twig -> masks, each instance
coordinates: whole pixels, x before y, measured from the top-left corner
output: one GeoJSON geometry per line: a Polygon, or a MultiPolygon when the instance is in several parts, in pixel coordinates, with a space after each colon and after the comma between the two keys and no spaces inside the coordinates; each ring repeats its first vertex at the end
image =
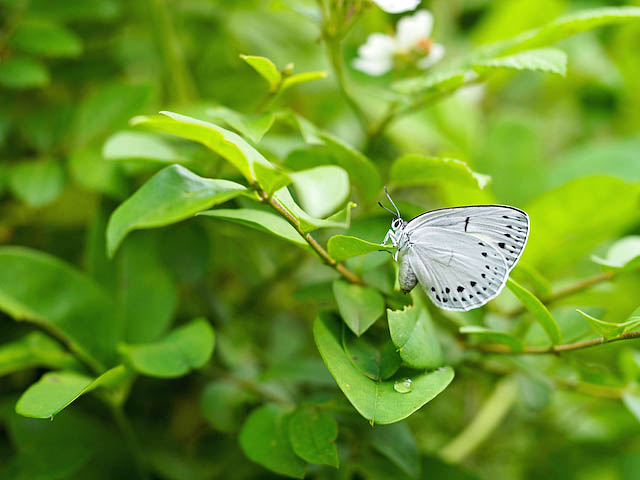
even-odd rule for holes
{"type": "Polygon", "coordinates": [[[120,405],[111,405],[111,409],[113,417],[133,458],[140,478],[143,479],[149,479],[150,475],[143,457],[141,447],[134,430],[124,411],[120,405]]]}
{"type": "Polygon", "coordinates": [[[618,337],[607,340],[601,337],[595,339],[577,342],[568,344],[554,345],[547,347],[525,347],[523,350],[517,351],[511,349],[505,345],[500,344],[478,345],[470,345],[463,343],[463,347],[479,350],[487,353],[506,354],[516,355],[521,354],[556,354],[571,351],[579,350],[609,343],[626,340],[630,340],[640,338],[640,331],[633,331],[624,333],[618,337]]]}
{"type": "MultiPolygon", "coordinates": [[[[605,273],[598,274],[579,281],[574,284],[568,286],[553,293],[547,297],[541,299],[542,303],[546,305],[550,304],[561,299],[582,291],[594,285],[613,279],[617,273],[613,272],[603,272],[605,273]]],[[[504,313],[506,316],[517,316],[525,312],[526,308],[523,305],[514,309],[504,313]]]]}
{"type": "Polygon", "coordinates": [[[308,232],[304,232],[299,221],[281,204],[272,197],[270,197],[264,192],[259,190],[258,193],[262,202],[268,204],[282,215],[296,230],[300,234],[319,257],[325,263],[336,270],[347,280],[352,283],[360,284],[362,281],[358,276],[342,264],[336,261],[308,232]]]}

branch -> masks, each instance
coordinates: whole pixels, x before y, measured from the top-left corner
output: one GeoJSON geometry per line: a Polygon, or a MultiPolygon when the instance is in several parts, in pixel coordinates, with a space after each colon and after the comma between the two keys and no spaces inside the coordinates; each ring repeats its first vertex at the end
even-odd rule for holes
{"type": "MultiPolygon", "coordinates": [[[[612,279],[616,276],[616,272],[603,272],[605,273],[598,274],[579,281],[574,284],[561,289],[545,298],[541,299],[542,303],[546,305],[580,292],[592,286],[612,279]]],[[[524,305],[504,313],[508,316],[517,316],[525,312],[526,308],[525,309],[524,305]]]]}
{"type": "Polygon", "coordinates": [[[285,218],[305,240],[322,261],[337,271],[347,280],[352,283],[360,284],[362,281],[358,276],[342,264],[336,261],[308,232],[304,232],[298,220],[282,205],[272,197],[268,196],[264,191],[258,189],[258,194],[262,203],[267,203],[285,218]]]}
{"type": "Polygon", "coordinates": [[[590,340],[582,341],[568,344],[554,345],[547,347],[526,347],[520,351],[515,351],[504,345],[500,344],[478,345],[469,345],[463,342],[463,346],[467,348],[476,349],[487,353],[506,354],[556,354],[571,351],[580,350],[596,346],[619,341],[636,339],[640,337],[640,331],[633,331],[624,333],[618,337],[612,339],[606,340],[602,337],[590,340]]]}

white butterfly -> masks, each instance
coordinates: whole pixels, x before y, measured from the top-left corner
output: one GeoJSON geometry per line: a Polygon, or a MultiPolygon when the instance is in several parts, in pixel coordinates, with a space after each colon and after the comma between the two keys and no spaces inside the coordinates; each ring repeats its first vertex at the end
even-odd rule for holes
{"type": "Polygon", "coordinates": [[[396,216],[382,244],[390,239],[397,248],[394,258],[400,265],[398,281],[403,292],[408,294],[419,282],[429,297],[438,307],[449,310],[466,311],[482,306],[498,295],[504,286],[509,275],[524,250],[529,235],[529,218],[525,212],[514,207],[502,205],[476,205],[438,209],[424,213],[407,222],[402,219],[399,210],[387,192],[388,197],[396,212],[383,207],[396,216]]]}

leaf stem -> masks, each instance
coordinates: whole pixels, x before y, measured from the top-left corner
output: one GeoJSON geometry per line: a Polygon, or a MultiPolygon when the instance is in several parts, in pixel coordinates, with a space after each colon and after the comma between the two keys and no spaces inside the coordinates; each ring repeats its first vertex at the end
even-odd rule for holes
{"type": "Polygon", "coordinates": [[[440,456],[447,462],[456,463],[461,461],[466,457],[484,441],[500,423],[509,411],[517,399],[517,386],[514,378],[510,376],[500,380],[491,394],[486,400],[467,427],[455,438],[440,450],[440,456]]]}
{"type": "Polygon", "coordinates": [[[534,347],[536,346],[526,347],[520,351],[514,351],[505,345],[499,344],[480,345],[474,346],[463,343],[465,347],[479,350],[487,353],[506,354],[556,354],[571,351],[579,350],[609,343],[626,340],[630,340],[640,338],[640,331],[634,331],[630,332],[626,332],[617,337],[607,340],[602,337],[568,344],[552,345],[548,347],[534,347]]]}
{"type": "Polygon", "coordinates": [[[322,261],[337,271],[347,280],[352,283],[360,284],[362,281],[358,276],[342,264],[338,262],[314,239],[310,233],[303,231],[299,222],[287,209],[271,196],[269,196],[263,191],[259,189],[258,194],[262,202],[268,204],[284,217],[296,230],[305,240],[322,261]]]}

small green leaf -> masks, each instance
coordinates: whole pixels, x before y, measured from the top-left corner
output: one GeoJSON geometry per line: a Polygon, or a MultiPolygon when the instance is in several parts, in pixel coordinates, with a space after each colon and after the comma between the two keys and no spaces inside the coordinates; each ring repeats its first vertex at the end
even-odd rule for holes
{"type": "Polygon", "coordinates": [[[303,209],[312,216],[318,218],[323,218],[335,212],[341,205],[345,203],[349,196],[350,190],[349,178],[345,170],[336,166],[327,165],[299,171],[290,174],[299,200],[303,209]]]}
{"type": "Polygon", "coordinates": [[[182,157],[171,144],[159,136],[143,132],[129,131],[122,131],[116,133],[107,139],[103,147],[102,152],[103,157],[108,160],[119,161],[141,161],[150,162],[160,165],[178,163],[186,163],[187,159],[182,157]]]}
{"type": "Polygon", "coordinates": [[[280,92],[283,92],[292,87],[298,84],[308,82],[319,79],[323,79],[327,77],[327,73],[324,71],[318,71],[314,72],[305,72],[292,75],[285,78],[284,79],[280,88],[280,92]]]}
{"type": "Polygon", "coordinates": [[[408,475],[413,478],[418,478],[421,468],[420,455],[416,441],[406,422],[401,422],[390,425],[379,425],[374,427],[371,433],[371,443],[373,447],[385,456],[408,475]]]}
{"type": "Polygon", "coordinates": [[[129,191],[129,186],[120,165],[113,162],[105,162],[98,149],[92,147],[85,149],[78,149],[71,153],[67,165],[70,173],[74,181],[80,186],[92,192],[98,192],[119,200],[125,199],[129,191]]]}
{"type": "Polygon", "coordinates": [[[26,21],[20,23],[18,27],[11,37],[9,42],[12,47],[22,51],[28,53],[38,56],[53,57],[78,57],[82,52],[83,48],[81,39],[71,31],[59,24],[47,22],[26,21]]]}
{"type": "Polygon", "coordinates": [[[473,172],[463,161],[447,158],[427,157],[420,155],[410,154],[398,158],[391,167],[390,180],[397,186],[408,186],[437,184],[444,181],[464,186],[483,189],[490,181],[491,177],[473,172]]]}
{"type": "Polygon", "coordinates": [[[343,347],[345,352],[349,357],[352,362],[364,375],[375,380],[386,380],[395,374],[401,366],[402,360],[398,354],[394,345],[388,337],[379,344],[375,344],[364,337],[357,337],[347,330],[343,328],[343,347]]]}
{"type": "Polygon", "coordinates": [[[508,347],[511,351],[518,352],[523,351],[525,344],[523,340],[507,333],[499,331],[488,329],[484,327],[472,325],[460,327],[459,332],[463,334],[470,334],[478,337],[486,342],[504,345],[508,347]]]}
{"type": "Polygon", "coordinates": [[[640,325],[640,316],[632,316],[627,322],[619,323],[613,323],[600,320],[578,309],[577,312],[581,314],[589,323],[593,330],[603,337],[606,340],[610,340],[618,337],[625,332],[633,329],[640,325]]]}
{"type": "Polygon", "coordinates": [[[244,186],[225,180],[203,178],[178,165],[172,165],[160,171],[149,180],[135,193],[117,208],[110,217],[107,229],[107,246],[109,256],[113,256],[117,248],[128,233],[133,230],[159,227],[180,221],[190,217],[201,211],[234,198],[246,190],[244,186]]]}
{"type": "MultiPolygon", "coordinates": [[[[115,356],[115,349],[121,326],[116,314],[115,307],[107,293],[87,276],[69,265],[50,255],[26,248],[5,246],[0,248],[0,309],[16,319],[32,322],[47,330],[54,331],[71,350],[83,356],[85,361],[95,357],[102,363],[111,363],[115,356]]],[[[92,365],[99,369],[102,365],[92,365]]]]}
{"type": "Polygon", "coordinates": [[[272,166],[262,155],[238,135],[211,123],[176,113],[164,111],[160,115],[136,117],[131,120],[132,125],[143,125],[167,133],[199,142],[223,157],[238,169],[246,179],[252,181],[256,179],[253,170],[254,163],[260,163],[268,167],[272,166]]]}
{"type": "Polygon", "coordinates": [[[396,247],[369,242],[356,237],[343,235],[333,235],[328,242],[328,252],[336,261],[341,262],[347,259],[373,252],[382,251],[394,252],[396,247]]]}
{"type": "Polygon", "coordinates": [[[397,422],[409,416],[444,390],[453,379],[454,373],[452,367],[444,367],[432,372],[410,371],[401,370],[389,380],[378,382],[363,375],[349,359],[342,348],[341,335],[342,326],[340,320],[331,313],[323,312],[316,318],[313,329],[315,342],[326,365],[347,398],[361,415],[373,423],[386,424],[397,422]],[[394,388],[395,381],[401,379],[410,378],[412,382],[412,388],[406,393],[399,393],[394,388]]]}
{"type": "Polygon", "coordinates": [[[473,63],[473,67],[477,72],[482,73],[496,69],[509,70],[528,70],[559,74],[559,75],[566,76],[567,57],[566,53],[558,49],[551,48],[524,51],[512,55],[478,60],[473,63]]]}
{"type": "Polygon", "coordinates": [[[201,318],[175,329],[162,339],[154,343],[131,345],[121,345],[120,350],[125,361],[137,372],[154,377],[167,378],[178,377],[186,374],[192,369],[200,368],[208,362],[213,352],[215,339],[213,328],[205,319],[201,318]]]}
{"type": "Polygon", "coordinates": [[[333,290],[340,314],[348,327],[358,336],[365,332],[384,312],[384,299],[378,291],[372,288],[349,283],[343,280],[337,280],[333,282],[333,290]]]}
{"type": "Polygon", "coordinates": [[[56,369],[75,368],[81,368],[79,362],[57,342],[48,336],[38,331],[34,331],[14,341],[0,345],[0,376],[6,375],[21,370],[34,367],[47,367],[56,369]]]}
{"type": "Polygon", "coordinates": [[[288,173],[282,169],[278,168],[265,166],[256,162],[254,165],[254,171],[258,184],[267,195],[271,196],[275,192],[290,184],[292,180],[288,173]]]}
{"type": "Polygon", "coordinates": [[[207,110],[207,114],[217,121],[222,120],[235,130],[255,143],[259,143],[264,135],[270,130],[274,123],[275,119],[275,114],[269,112],[260,114],[245,115],[224,107],[218,107],[207,110]]]}
{"type": "Polygon", "coordinates": [[[199,215],[222,219],[247,226],[276,235],[300,246],[307,247],[307,243],[300,235],[293,226],[280,216],[270,212],[256,209],[239,208],[237,209],[217,209],[200,212],[199,215]]]}
{"type": "Polygon", "coordinates": [[[26,57],[14,56],[7,60],[3,60],[0,64],[0,85],[7,88],[16,89],[23,89],[47,86],[50,82],[50,76],[46,67],[40,61],[26,57]]]}
{"type": "Polygon", "coordinates": [[[266,404],[252,411],[244,424],[239,437],[240,446],[249,459],[277,473],[296,478],[303,478],[306,470],[306,463],[294,453],[289,438],[287,424],[287,417],[288,411],[278,405],[266,404]]]}
{"type": "Polygon", "coordinates": [[[415,306],[398,311],[387,310],[387,315],[391,337],[403,361],[411,367],[421,369],[432,369],[442,366],[443,362],[442,351],[427,308],[415,306]]]}
{"type": "Polygon", "coordinates": [[[281,74],[273,62],[269,59],[265,57],[245,55],[240,54],[240,58],[248,64],[268,82],[271,91],[276,91],[279,86],[283,76],[281,74]]]}
{"type": "Polygon", "coordinates": [[[546,332],[553,344],[557,344],[561,343],[561,335],[559,327],[557,323],[546,307],[537,297],[510,278],[506,282],[509,289],[515,294],[525,307],[533,316],[546,332]]]}
{"type": "Polygon", "coordinates": [[[64,186],[65,177],[63,168],[58,162],[51,160],[39,160],[41,161],[23,162],[19,163],[12,168],[9,175],[9,187],[13,194],[21,200],[33,207],[39,207],[52,202],[58,197],[64,186]]]}
{"type": "Polygon", "coordinates": [[[327,412],[310,407],[300,407],[288,418],[288,433],[292,448],[296,455],[310,463],[331,465],[338,468],[339,462],[335,441],[338,434],[338,425],[331,415],[327,412]]]}
{"type": "Polygon", "coordinates": [[[324,145],[325,142],[320,138],[321,133],[318,128],[308,120],[291,110],[284,110],[277,113],[278,118],[288,122],[294,128],[298,129],[305,142],[312,145],[324,145]]]}
{"type": "Polygon", "coordinates": [[[250,394],[235,383],[224,381],[216,381],[210,383],[203,389],[200,404],[202,411],[204,417],[212,427],[220,431],[230,433],[235,432],[239,429],[240,423],[240,419],[243,417],[245,404],[255,400],[254,396],[250,394]]]}
{"type": "Polygon", "coordinates": [[[70,371],[52,372],[44,374],[41,378],[24,392],[16,404],[16,412],[22,416],[37,418],[51,418],[82,395],[102,386],[107,386],[125,374],[126,369],[120,365],[111,369],[94,379],[85,375],[70,371]]]}
{"type": "Polygon", "coordinates": [[[592,260],[599,264],[612,269],[627,271],[640,266],[640,236],[636,235],[632,235],[623,238],[614,243],[609,249],[605,259],[597,256],[592,256],[592,260]]]}

